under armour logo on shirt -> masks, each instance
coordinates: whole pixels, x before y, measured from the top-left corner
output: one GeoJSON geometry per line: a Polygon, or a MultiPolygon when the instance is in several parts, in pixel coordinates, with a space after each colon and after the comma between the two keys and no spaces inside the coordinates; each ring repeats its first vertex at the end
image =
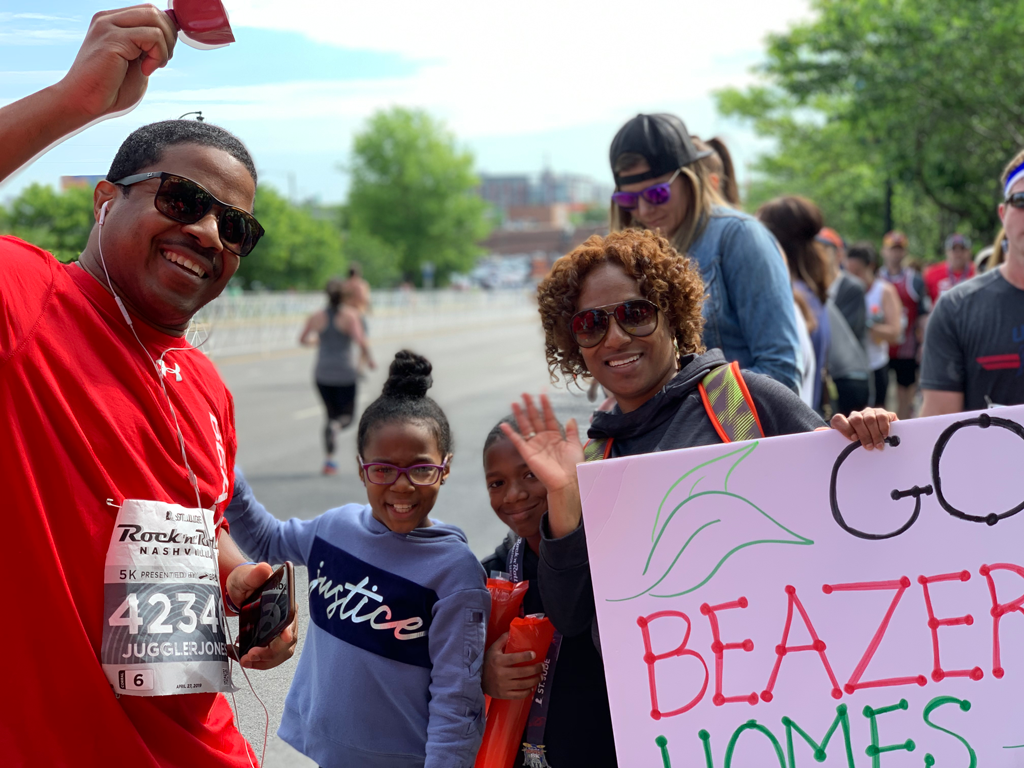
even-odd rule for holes
{"type": "Polygon", "coordinates": [[[157,361],[160,375],[164,379],[168,373],[173,373],[176,381],[181,382],[182,378],[180,370],[180,364],[176,364],[172,369],[162,358],[157,361]]]}

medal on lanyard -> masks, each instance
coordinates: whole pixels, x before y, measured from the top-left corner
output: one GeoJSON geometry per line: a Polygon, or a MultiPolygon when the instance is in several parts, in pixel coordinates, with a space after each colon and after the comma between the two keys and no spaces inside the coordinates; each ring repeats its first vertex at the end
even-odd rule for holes
{"type": "Polygon", "coordinates": [[[120,506],[107,552],[104,573],[104,619],[100,662],[115,693],[136,696],[161,696],[187,693],[232,691],[217,561],[216,540],[212,510],[185,507],[170,503],[134,499],[124,501],[120,506]]]}
{"type": "MultiPolygon", "coordinates": [[[[534,693],[527,722],[526,740],[523,744],[524,768],[551,768],[545,756],[544,734],[551,698],[551,687],[558,659],[562,637],[560,633],[556,631],[549,646],[544,662],[540,681],[534,693]]],[[[513,583],[521,581],[524,576],[525,540],[519,537],[509,554],[507,566],[511,574],[513,583]]]]}

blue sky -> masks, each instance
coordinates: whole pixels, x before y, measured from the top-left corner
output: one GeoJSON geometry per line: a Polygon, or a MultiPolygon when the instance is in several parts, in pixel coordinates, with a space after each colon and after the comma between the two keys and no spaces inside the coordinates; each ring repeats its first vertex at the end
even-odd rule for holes
{"type": "MultiPolygon", "coordinates": [[[[32,182],[55,183],[62,174],[104,174],[118,145],[138,125],[195,110],[239,135],[252,149],[263,181],[286,191],[292,178],[298,195],[335,203],[344,199],[348,180],[342,171],[354,134],[375,110],[396,105],[423,107],[442,120],[476,156],[478,170],[491,173],[538,172],[547,164],[556,171],[583,173],[608,183],[607,146],[619,125],[637,112],[669,111],[681,115],[693,134],[725,136],[741,166],[761,148],[746,129],[716,116],[710,94],[715,88],[752,83],[751,66],[761,60],[764,36],[808,15],[808,0],[719,0],[714,4],[692,0],[650,0],[627,16],[621,3],[568,0],[525,0],[501,5],[473,0],[441,0],[433,5],[411,0],[358,4],[318,0],[227,0],[237,43],[220,50],[200,51],[178,44],[172,63],[152,77],[147,97],[133,113],[94,126],[59,146],[0,187],[0,201],[32,182]],[[673,36],[651,41],[643,30],[680,30],[673,36]]],[[[93,13],[109,6],[88,0],[4,0],[0,17],[0,104],[7,103],[58,80],[69,69],[93,13]]]]}

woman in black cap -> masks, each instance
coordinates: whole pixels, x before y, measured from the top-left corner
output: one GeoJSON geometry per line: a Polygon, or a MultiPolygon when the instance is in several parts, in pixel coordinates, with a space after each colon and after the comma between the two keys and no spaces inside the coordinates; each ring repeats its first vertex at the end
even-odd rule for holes
{"type": "Polygon", "coordinates": [[[738,361],[744,369],[769,375],[795,391],[798,383],[798,337],[790,282],[784,259],[771,235],[753,218],[728,206],[711,180],[705,163],[696,162],[708,156],[710,151],[697,151],[682,120],[670,114],[640,115],[622,127],[611,144],[610,161],[617,186],[611,202],[611,229],[616,232],[633,226],[660,231],[680,253],[687,254],[699,267],[709,299],[704,304],[704,345],[722,350],[729,361],[738,361]]]}

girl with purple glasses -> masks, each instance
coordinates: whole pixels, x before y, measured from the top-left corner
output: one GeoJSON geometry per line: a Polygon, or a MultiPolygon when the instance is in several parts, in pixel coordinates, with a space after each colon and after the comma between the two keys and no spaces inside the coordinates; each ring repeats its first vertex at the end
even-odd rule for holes
{"type": "Polygon", "coordinates": [[[241,473],[236,470],[235,497],[226,513],[239,546],[253,557],[275,563],[291,560],[308,566],[310,629],[286,702],[278,736],[326,768],[358,765],[367,768],[471,768],[483,734],[484,699],[480,682],[490,601],[481,564],[474,557],[461,530],[428,517],[450,470],[453,444],[445,412],[426,394],[432,382],[430,362],[413,352],[401,351],[395,356],[382,395],[363,412],[358,428],[359,475],[366,489],[368,504],[347,504],[309,520],[278,521],[257,502],[241,473]]]}
{"type": "Polygon", "coordinates": [[[728,361],[738,361],[742,368],[768,375],[796,392],[797,385],[799,340],[789,278],[782,253],[767,230],[751,217],[729,206],[712,179],[708,160],[713,153],[710,147],[698,151],[682,120],[671,114],[638,115],[621,128],[611,144],[610,162],[617,186],[611,202],[611,230],[615,232],[635,227],[657,231],[698,266],[709,299],[704,304],[703,342],[707,348],[720,348],[728,361]]]}

